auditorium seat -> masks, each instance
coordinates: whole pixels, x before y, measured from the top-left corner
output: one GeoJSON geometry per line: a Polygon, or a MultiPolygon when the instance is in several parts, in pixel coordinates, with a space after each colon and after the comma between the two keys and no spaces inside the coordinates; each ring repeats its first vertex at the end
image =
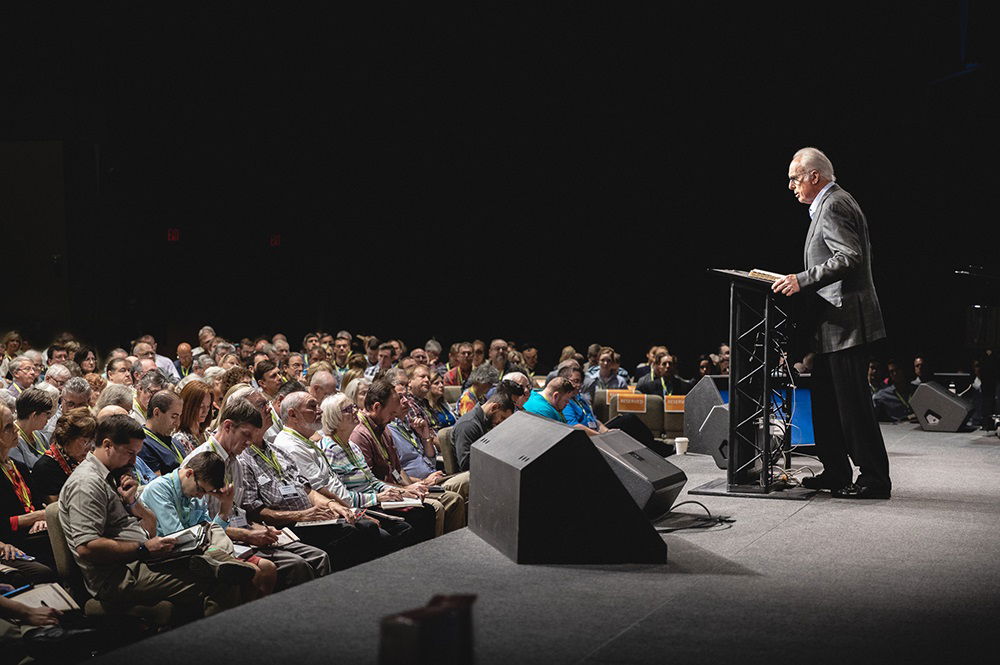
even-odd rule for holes
{"type": "Polygon", "coordinates": [[[45,507],[45,517],[50,544],[61,580],[81,606],[87,616],[102,616],[112,614],[125,614],[139,618],[154,626],[165,627],[174,623],[175,616],[174,605],[168,601],[161,601],[151,605],[119,605],[98,600],[91,597],[85,587],[82,574],[71,552],[60,523],[59,503],[56,502],[45,507]]]}
{"type": "Polygon", "coordinates": [[[444,391],[443,395],[446,402],[453,404],[457,403],[463,391],[462,386],[444,386],[444,391]]]}
{"type": "MultiPolygon", "coordinates": [[[[665,429],[664,406],[664,402],[662,397],[658,395],[647,395],[646,400],[646,411],[643,413],[635,413],[636,416],[647,426],[654,437],[658,438],[663,436],[665,429]]],[[[618,395],[614,395],[609,406],[609,419],[612,419],[618,415],[618,395]]]]}
{"type": "Polygon", "coordinates": [[[605,423],[610,419],[609,412],[609,405],[607,399],[607,391],[603,389],[597,389],[595,392],[593,402],[591,406],[595,416],[598,420],[605,423]]]}
{"type": "Polygon", "coordinates": [[[443,460],[445,474],[451,475],[459,472],[457,458],[452,439],[452,427],[447,427],[438,431],[438,443],[443,460]]]}

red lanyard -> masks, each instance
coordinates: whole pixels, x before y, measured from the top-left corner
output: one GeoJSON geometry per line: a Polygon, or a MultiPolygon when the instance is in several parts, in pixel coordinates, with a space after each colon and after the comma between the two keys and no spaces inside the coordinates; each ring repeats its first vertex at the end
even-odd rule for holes
{"type": "Polygon", "coordinates": [[[44,454],[54,459],[59,465],[64,472],[68,475],[72,474],[72,469],[67,461],[57,448],[54,442],[44,454]]]}
{"type": "Polygon", "coordinates": [[[16,465],[11,459],[3,467],[4,473],[22,504],[26,513],[30,513],[34,511],[31,494],[29,489],[16,465]]]}

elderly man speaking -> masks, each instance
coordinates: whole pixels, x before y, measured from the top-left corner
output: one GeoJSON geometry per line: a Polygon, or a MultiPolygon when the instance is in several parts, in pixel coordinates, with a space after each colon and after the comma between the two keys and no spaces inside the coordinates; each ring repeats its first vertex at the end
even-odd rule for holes
{"type": "Polygon", "coordinates": [[[818,455],[824,466],[823,474],[803,481],[805,488],[832,490],[834,497],[858,499],[889,499],[891,491],[888,459],[883,439],[875,417],[867,379],[869,344],[886,336],[881,310],[873,282],[871,267],[871,250],[866,219],[855,199],[837,184],[832,164],[822,151],[807,147],[795,153],[788,169],[788,186],[801,203],[809,205],[810,224],[806,238],[804,254],[805,271],[784,276],[773,284],[773,291],[789,296],[800,292],[812,294],[816,314],[813,341],[816,353],[812,378],[813,417],[818,455]],[[851,460],[860,467],[860,475],[854,483],[851,460]]]}

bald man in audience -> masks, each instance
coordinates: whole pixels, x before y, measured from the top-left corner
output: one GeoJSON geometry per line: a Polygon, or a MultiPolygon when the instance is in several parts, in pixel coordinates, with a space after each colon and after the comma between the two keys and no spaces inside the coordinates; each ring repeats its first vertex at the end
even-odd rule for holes
{"type": "Polygon", "coordinates": [[[187,342],[183,342],[177,346],[177,358],[173,363],[175,369],[178,375],[183,378],[189,375],[193,370],[193,360],[194,358],[191,345],[187,342]]]}
{"type": "Polygon", "coordinates": [[[322,370],[315,373],[309,383],[309,392],[320,404],[328,396],[337,392],[338,388],[338,380],[332,373],[326,370],[322,370]]]}

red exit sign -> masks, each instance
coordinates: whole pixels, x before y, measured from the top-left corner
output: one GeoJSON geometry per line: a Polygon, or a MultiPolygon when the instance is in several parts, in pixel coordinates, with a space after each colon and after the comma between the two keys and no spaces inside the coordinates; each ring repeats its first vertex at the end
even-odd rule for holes
{"type": "Polygon", "coordinates": [[[180,240],[180,228],[167,228],[167,243],[178,243],[180,240]]]}

